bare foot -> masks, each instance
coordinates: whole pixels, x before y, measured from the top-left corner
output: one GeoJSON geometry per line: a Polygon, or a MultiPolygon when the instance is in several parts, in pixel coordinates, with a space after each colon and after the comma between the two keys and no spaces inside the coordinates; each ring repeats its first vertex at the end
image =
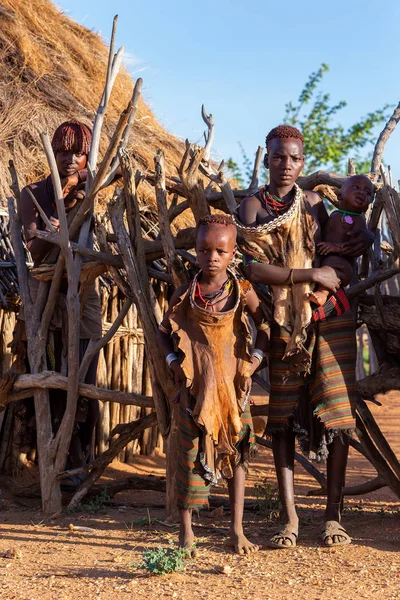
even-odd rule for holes
{"type": "Polygon", "coordinates": [[[315,304],[319,306],[323,306],[326,302],[330,291],[324,290],[325,291],[319,290],[318,291],[314,291],[307,294],[308,298],[311,304],[315,304]]]}
{"type": "Polygon", "coordinates": [[[188,558],[193,558],[197,556],[197,551],[194,543],[195,539],[193,531],[191,527],[187,529],[180,528],[179,539],[179,547],[185,549],[188,554],[188,558]]]}
{"type": "Polygon", "coordinates": [[[254,552],[258,551],[259,547],[248,540],[243,533],[239,534],[234,534],[236,533],[231,532],[229,541],[227,542],[227,546],[234,550],[237,554],[244,555],[250,554],[254,552]]]}

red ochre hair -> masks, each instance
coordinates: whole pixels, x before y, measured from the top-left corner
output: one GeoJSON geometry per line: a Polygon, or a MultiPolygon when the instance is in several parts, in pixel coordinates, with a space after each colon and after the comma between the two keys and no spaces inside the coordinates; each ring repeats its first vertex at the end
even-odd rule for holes
{"type": "Polygon", "coordinates": [[[271,130],[266,137],[266,147],[268,146],[268,142],[276,138],[292,138],[301,140],[303,144],[304,140],[302,133],[296,128],[292,126],[288,125],[279,125],[271,130]]]}
{"type": "Polygon", "coordinates": [[[202,226],[217,225],[232,226],[236,228],[236,226],[231,216],[222,214],[211,214],[200,218],[197,225],[197,230],[202,226]]]}
{"type": "Polygon", "coordinates": [[[89,152],[92,135],[92,133],[89,127],[83,123],[73,120],[62,123],[54,133],[52,141],[52,146],[54,153],[71,151],[77,154],[88,154],[89,152]]]}

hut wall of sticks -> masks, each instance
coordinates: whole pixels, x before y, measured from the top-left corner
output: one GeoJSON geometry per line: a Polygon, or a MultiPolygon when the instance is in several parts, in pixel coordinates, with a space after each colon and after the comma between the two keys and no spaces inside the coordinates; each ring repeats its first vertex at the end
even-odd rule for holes
{"type": "MultiPolygon", "coordinates": [[[[108,60],[103,63],[106,82],[95,117],[85,198],[66,214],[61,184],[48,134],[40,133],[41,142],[51,173],[60,225],[58,233],[47,223],[48,231],[35,230],[34,235],[54,244],[53,260],[31,271],[22,238],[19,205],[19,169],[11,162],[7,181],[13,190],[8,196],[10,236],[14,257],[8,246],[0,259],[4,262],[15,262],[19,291],[24,307],[30,373],[22,373],[16,364],[9,370],[3,347],[3,370],[0,385],[0,407],[7,408],[2,424],[2,440],[8,427],[15,432],[17,420],[13,414],[17,401],[34,396],[37,457],[43,510],[47,515],[60,511],[62,503],[60,481],[71,474],[65,467],[79,396],[99,399],[103,405],[101,422],[97,434],[97,457],[78,472],[84,475],[82,483],[69,500],[70,508],[76,507],[85,495],[96,490],[96,482],[114,457],[133,460],[137,451],[153,452],[156,447],[165,450],[167,461],[166,482],[135,479],[126,484],[147,489],[166,489],[166,512],[172,516],[176,511],[175,490],[177,429],[174,381],[157,347],[156,332],[172,288],[190,279],[195,271],[193,226],[202,216],[216,210],[233,214],[240,200],[257,190],[262,148],[257,151],[251,184],[247,190],[233,189],[224,172],[224,164],[216,165],[211,159],[215,119],[202,108],[202,117],[206,127],[204,148],[185,142],[175,175],[167,150],[171,147],[161,141],[153,152],[154,166],[151,170],[127,143],[132,130],[134,140],[139,126],[141,79],[137,80],[122,111],[104,148],[100,144],[105,115],[110,106],[111,90],[120,67],[121,48],[114,54],[115,19],[108,60]],[[50,321],[62,277],[67,277],[68,343],[68,378],[47,368],[46,349],[50,321]],[[81,362],[79,356],[80,300],[87,285],[100,275],[102,279],[103,337],[90,341],[81,362]],[[49,392],[50,388],[67,389],[66,409],[58,430],[53,433],[50,415],[49,392]],[[88,247],[88,234],[93,214],[109,189],[107,209],[95,223],[96,243],[94,248],[88,247]],[[92,359],[98,351],[100,355],[97,386],[84,384],[85,376],[92,359]],[[36,303],[31,300],[28,284],[29,270],[40,283],[36,303]],[[118,165],[121,169],[123,185],[109,188],[118,165]]],[[[377,393],[400,388],[400,365],[398,348],[400,343],[400,300],[394,283],[396,294],[382,294],[382,284],[400,274],[400,198],[381,166],[384,144],[400,117],[400,103],[377,141],[370,174],[376,189],[376,197],[369,216],[369,229],[375,233],[375,246],[360,262],[359,278],[347,291],[360,324],[366,324],[379,364],[378,371],[359,381],[360,398],[357,410],[357,423],[360,441],[351,440],[351,444],[369,459],[378,472],[375,479],[344,491],[349,494],[362,493],[387,485],[400,497],[400,464],[372,417],[365,400],[373,400],[377,393]]],[[[347,176],[319,171],[297,181],[304,190],[315,189],[335,205],[338,190],[352,170],[351,163],[347,176]]],[[[320,484],[319,494],[326,491],[325,475],[299,455],[299,460],[320,484]]],[[[17,2],[9,1],[6,15],[14,20],[17,2]]],[[[254,407],[254,415],[265,415],[268,409],[267,405],[254,407]]],[[[263,373],[257,373],[254,379],[268,390],[263,373]]],[[[268,446],[269,442],[259,438],[259,443],[268,446]]],[[[3,274],[0,281],[11,282],[3,274]]]]}

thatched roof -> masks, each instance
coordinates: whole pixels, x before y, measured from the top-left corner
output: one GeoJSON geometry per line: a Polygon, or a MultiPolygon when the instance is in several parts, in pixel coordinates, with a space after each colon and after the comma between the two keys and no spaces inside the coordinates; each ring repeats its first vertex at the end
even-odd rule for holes
{"type": "Polygon", "coordinates": [[[16,266],[14,253],[10,241],[8,227],[8,213],[0,208],[0,309],[15,310],[19,305],[20,301],[16,266]]]}
{"type": "MultiPolygon", "coordinates": [[[[77,118],[91,125],[103,90],[106,69],[107,49],[100,37],[67,17],[48,0],[36,0],[32,3],[21,0],[0,0],[0,60],[2,67],[0,71],[0,206],[4,206],[9,189],[8,159],[13,158],[22,182],[32,182],[48,174],[48,168],[40,143],[40,132],[47,131],[51,134],[58,125],[67,118],[77,118]]],[[[167,170],[174,176],[184,150],[183,142],[170,134],[159,124],[145,102],[141,100],[139,106],[130,145],[141,169],[153,168],[153,157],[157,148],[162,147],[166,155],[167,170]]],[[[105,124],[105,135],[110,133],[121,111],[127,104],[133,89],[133,81],[129,74],[123,71],[118,76],[112,94],[105,124]]]]}

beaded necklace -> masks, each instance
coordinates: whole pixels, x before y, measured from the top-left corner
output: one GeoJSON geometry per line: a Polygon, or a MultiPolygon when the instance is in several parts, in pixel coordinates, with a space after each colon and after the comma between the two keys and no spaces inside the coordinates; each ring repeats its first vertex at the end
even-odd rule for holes
{"type": "Polygon", "coordinates": [[[336,210],[341,213],[342,213],[341,222],[343,223],[350,224],[350,225],[354,223],[352,216],[360,216],[360,213],[348,211],[343,209],[337,208],[336,210]]]}
{"type": "Polygon", "coordinates": [[[196,282],[195,289],[195,297],[198,297],[202,301],[205,306],[205,308],[212,307],[228,297],[232,294],[233,290],[233,281],[229,276],[227,279],[217,291],[204,294],[202,293],[201,288],[199,282],[196,282]]]}
{"type": "Polygon", "coordinates": [[[286,210],[292,205],[294,200],[294,196],[288,203],[284,203],[282,199],[277,196],[271,194],[267,191],[267,187],[265,187],[260,190],[260,194],[261,202],[263,206],[268,213],[272,215],[276,215],[281,213],[286,210]]]}

